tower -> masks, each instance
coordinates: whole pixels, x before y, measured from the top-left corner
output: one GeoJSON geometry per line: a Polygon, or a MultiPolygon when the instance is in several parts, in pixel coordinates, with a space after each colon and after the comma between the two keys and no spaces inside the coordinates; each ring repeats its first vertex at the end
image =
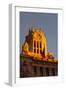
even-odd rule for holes
{"type": "Polygon", "coordinates": [[[46,37],[41,28],[33,28],[35,27],[31,28],[31,29],[25,39],[25,41],[23,45],[22,46],[22,53],[26,54],[27,51],[27,55],[38,58],[42,58],[46,58],[48,53],[47,52],[47,42],[46,37]],[[45,57],[43,57],[43,56],[44,56],[45,57]]]}
{"type": "Polygon", "coordinates": [[[22,46],[22,53],[20,55],[20,78],[25,77],[32,77],[47,76],[57,76],[58,74],[58,64],[57,60],[55,60],[53,53],[49,52],[48,53],[47,46],[47,40],[45,34],[42,30],[41,28],[36,28],[32,27],[29,31],[27,36],[26,37],[24,42],[22,46]]]}

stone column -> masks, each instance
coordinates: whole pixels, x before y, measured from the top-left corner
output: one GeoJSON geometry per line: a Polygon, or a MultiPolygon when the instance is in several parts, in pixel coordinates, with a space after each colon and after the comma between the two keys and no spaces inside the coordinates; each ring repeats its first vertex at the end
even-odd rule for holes
{"type": "Polygon", "coordinates": [[[36,47],[36,54],[37,52],[37,41],[35,41],[36,45],[35,49],[36,47]]]}

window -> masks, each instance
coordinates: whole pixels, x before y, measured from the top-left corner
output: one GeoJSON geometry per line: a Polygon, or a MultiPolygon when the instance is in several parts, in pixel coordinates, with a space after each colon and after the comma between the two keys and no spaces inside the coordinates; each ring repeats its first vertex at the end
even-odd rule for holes
{"type": "Polygon", "coordinates": [[[52,73],[53,77],[55,74],[55,70],[56,69],[52,68],[52,73]]]}
{"type": "Polygon", "coordinates": [[[39,49],[37,49],[37,53],[39,53],[39,49]]]}
{"type": "Polygon", "coordinates": [[[49,76],[49,68],[46,68],[46,76],[49,76]]]}
{"type": "Polygon", "coordinates": [[[43,76],[43,67],[40,67],[40,76],[43,76]]]}
{"type": "Polygon", "coordinates": [[[34,66],[34,75],[37,75],[37,68],[38,67],[34,66]]]}
{"type": "Polygon", "coordinates": [[[36,41],[34,41],[34,53],[36,53],[36,41]]]}
{"type": "Polygon", "coordinates": [[[36,41],[34,41],[34,48],[36,48],[36,41]]]}
{"type": "Polygon", "coordinates": [[[39,41],[34,40],[34,53],[39,53],[37,54],[42,53],[42,47],[41,49],[42,45],[41,47],[41,42],[39,41]]]}
{"type": "Polygon", "coordinates": [[[36,49],[34,49],[34,53],[36,53],[36,49]]]}

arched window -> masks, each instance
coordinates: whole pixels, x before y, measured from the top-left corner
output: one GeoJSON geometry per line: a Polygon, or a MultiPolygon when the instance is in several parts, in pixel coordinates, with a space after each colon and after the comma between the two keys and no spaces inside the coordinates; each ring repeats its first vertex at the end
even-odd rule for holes
{"type": "Polygon", "coordinates": [[[36,53],[36,49],[34,49],[34,53],[36,53]]]}
{"type": "Polygon", "coordinates": [[[39,53],[39,49],[37,49],[37,53],[39,53]]]}

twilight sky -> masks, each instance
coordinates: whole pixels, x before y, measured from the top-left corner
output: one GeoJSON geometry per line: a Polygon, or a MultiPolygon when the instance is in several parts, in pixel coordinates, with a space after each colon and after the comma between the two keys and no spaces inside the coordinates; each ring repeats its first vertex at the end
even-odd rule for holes
{"type": "Polygon", "coordinates": [[[41,13],[27,12],[20,12],[20,53],[21,51],[22,44],[23,44],[25,40],[25,36],[28,35],[29,28],[33,27],[37,27],[40,28],[41,27],[43,32],[45,33],[47,40],[48,52],[53,52],[54,53],[56,58],[58,58],[58,15],[57,14],[49,13],[41,13]]]}

